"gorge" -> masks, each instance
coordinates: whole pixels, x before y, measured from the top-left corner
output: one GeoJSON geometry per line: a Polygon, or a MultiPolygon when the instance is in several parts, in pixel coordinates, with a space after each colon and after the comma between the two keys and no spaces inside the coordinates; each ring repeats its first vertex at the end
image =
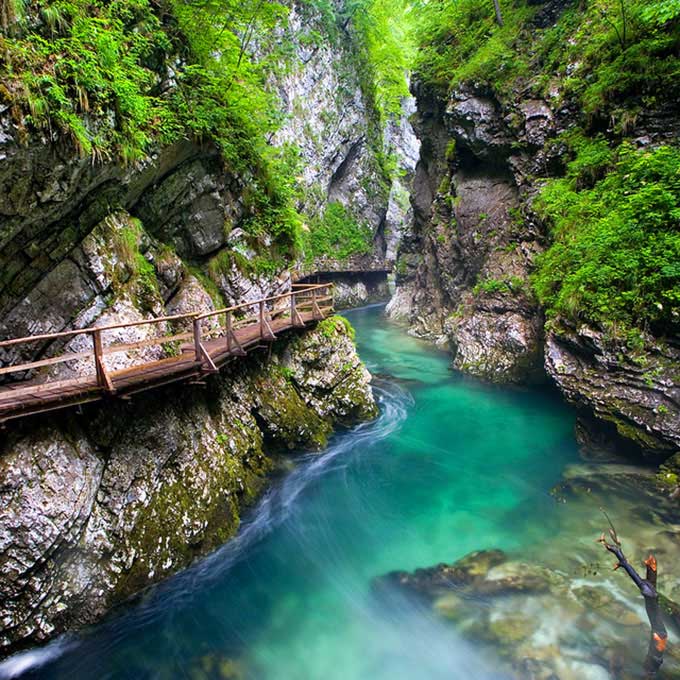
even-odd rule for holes
{"type": "MultiPolygon", "coordinates": [[[[604,573],[595,544],[605,506],[638,561],[652,549],[660,560],[661,590],[673,619],[680,581],[674,574],[680,459],[680,113],[680,11],[675,0],[579,3],[562,0],[501,2],[502,26],[492,5],[474,0],[267,3],[50,0],[41,3],[0,0],[0,340],[122,324],[107,342],[130,348],[103,359],[111,373],[183,355],[187,346],[153,339],[183,331],[175,323],[138,325],[155,318],[216,310],[286,294],[302,282],[333,282],[336,309],[370,306],[285,333],[211,375],[139,394],[4,423],[0,435],[0,638],[0,677],[422,677],[633,678],[643,656],[645,622],[635,593],[604,573]],[[441,574],[456,576],[442,589],[441,574]]],[[[50,364],[60,353],[89,351],[82,337],[0,349],[0,369],[35,360],[46,363],[39,371],[0,374],[0,391],[29,380],[58,381],[96,370],[84,360],[50,364]]],[[[225,333],[218,316],[204,326],[211,338],[225,333]]],[[[663,672],[676,673],[672,637],[663,672]]],[[[265,314],[282,313],[272,300],[265,314]]]]}

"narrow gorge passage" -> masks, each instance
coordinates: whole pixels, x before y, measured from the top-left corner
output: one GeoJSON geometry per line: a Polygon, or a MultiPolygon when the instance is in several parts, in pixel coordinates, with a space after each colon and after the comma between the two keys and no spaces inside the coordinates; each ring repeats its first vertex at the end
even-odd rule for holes
{"type": "MultiPolygon", "coordinates": [[[[598,500],[578,491],[579,475],[590,475],[591,495],[599,495],[598,473],[622,471],[621,466],[579,464],[573,414],[552,391],[490,387],[450,371],[446,355],[406,335],[402,328],[384,320],[382,305],[346,313],[356,329],[359,353],[373,374],[381,411],[380,419],[337,435],[323,454],[302,454],[247,517],[237,537],[211,556],[148,592],[81,636],[70,636],[0,664],[0,678],[242,678],[288,680],[323,678],[343,680],[437,678],[495,679],[505,677],[508,644],[519,646],[518,631],[561,662],[560,678],[608,678],[604,665],[595,665],[597,626],[610,626],[609,636],[644,651],[644,627],[640,619],[621,628],[605,618],[591,621],[590,630],[579,630],[576,596],[586,583],[632,618],[641,606],[625,583],[607,575],[583,578],[601,519],[597,511],[598,500]],[[501,602],[474,596],[455,616],[447,617],[446,601],[433,610],[420,601],[404,600],[395,592],[376,592],[374,579],[396,569],[412,569],[455,560],[480,549],[503,549],[511,557],[556,566],[550,603],[540,609],[531,592],[514,601],[512,593],[501,602]],[[487,635],[464,622],[481,613],[491,617],[487,635]],[[560,481],[576,490],[567,503],[549,493],[560,481]]],[[[609,510],[632,539],[631,509],[643,492],[633,484],[627,493],[610,498],[609,510]]]]}
{"type": "Polygon", "coordinates": [[[680,70],[680,0],[0,0],[0,679],[379,680],[638,680],[649,649],[645,680],[680,678],[680,70]],[[310,284],[331,293],[297,300],[310,284]]]}

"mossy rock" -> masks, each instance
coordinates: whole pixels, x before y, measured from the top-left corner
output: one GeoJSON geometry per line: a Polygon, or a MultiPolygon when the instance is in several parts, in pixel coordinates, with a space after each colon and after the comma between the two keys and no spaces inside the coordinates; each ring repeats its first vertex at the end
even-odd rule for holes
{"type": "Polygon", "coordinates": [[[485,577],[491,569],[504,563],[507,559],[506,553],[499,549],[493,549],[491,550],[483,550],[470,553],[455,562],[452,566],[462,574],[466,576],[468,580],[472,580],[485,577]]]}
{"type": "MultiPolygon", "coordinates": [[[[504,652],[503,647],[514,646],[528,639],[537,629],[539,624],[537,620],[530,616],[518,613],[514,613],[506,616],[495,616],[490,619],[485,637],[489,640],[499,645],[504,652]]],[[[507,649],[507,653],[512,653],[513,649],[507,649]]]]}
{"type": "Polygon", "coordinates": [[[680,452],[677,452],[660,465],[658,472],[655,477],[655,481],[658,487],[666,491],[672,491],[676,489],[680,486],[680,452]]]}

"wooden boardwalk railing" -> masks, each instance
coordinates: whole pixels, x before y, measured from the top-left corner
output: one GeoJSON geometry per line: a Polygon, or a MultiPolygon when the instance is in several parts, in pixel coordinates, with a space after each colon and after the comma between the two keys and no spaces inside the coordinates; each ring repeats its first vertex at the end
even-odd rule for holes
{"type": "Polygon", "coordinates": [[[0,341],[0,425],[8,420],[97,400],[114,395],[127,399],[132,394],[177,381],[200,382],[201,377],[215,372],[231,358],[245,355],[247,350],[274,340],[280,332],[314,323],[333,311],[332,284],[294,284],[289,292],[213,311],[190,313],[0,341]],[[152,326],[160,326],[160,334],[131,341],[117,342],[110,335],[125,329],[146,330],[152,326]],[[131,353],[156,346],[156,357],[131,365],[131,353]],[[126,352],[128,365],[116,371],[107,364],[107,357],[126,352]],[[20,357],[32,356],[29,362],[20,357]]]}

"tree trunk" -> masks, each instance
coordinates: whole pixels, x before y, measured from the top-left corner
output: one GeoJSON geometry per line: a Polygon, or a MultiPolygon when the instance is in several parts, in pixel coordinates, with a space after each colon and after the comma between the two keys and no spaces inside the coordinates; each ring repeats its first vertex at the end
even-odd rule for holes
{"type": "Polygon", "coordinates": [[[664,653],[667,644],[668,636],[659,604],[659,597],[656,589],[657,583],[657,562],[652,554],[644,563],[646,567],[646,579],[642,578],[626,558],[621,548],[621,543],[615,530],[608,517],[605,513],[610,525],[610,535],[614,542],[613,544],[607,543],[604,532],[599,540],[608,551],[616,556],[617,562],[614,569],[623,568],[633,582],[638,588],[644,599],[646,611],[650,625],[650,636],[647,653],[643,667],[645,680],[652,680],[657,678],[658,672],[663,662],[664,653]]]}
{"type": "Polygon", "coordinates": [[[499,0],[494,0],[494,4],[496,19],[497,24],[501,27],[504,25],[499,0]]]}

